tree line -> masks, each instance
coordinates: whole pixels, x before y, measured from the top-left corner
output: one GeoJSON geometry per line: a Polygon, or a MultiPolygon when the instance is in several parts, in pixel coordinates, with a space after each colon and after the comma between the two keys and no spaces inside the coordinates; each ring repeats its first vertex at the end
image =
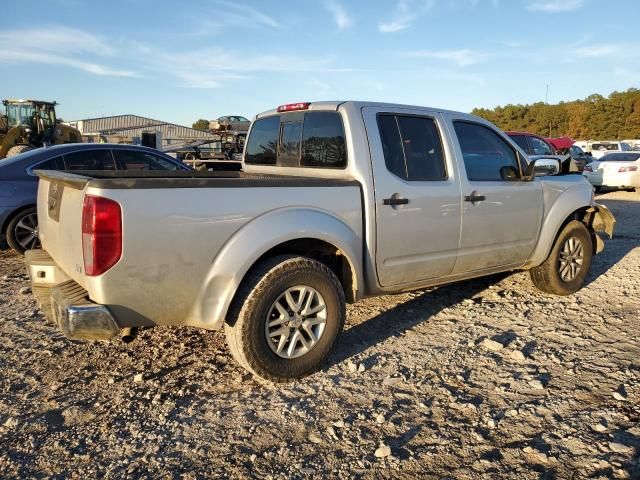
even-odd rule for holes
{"type": "Polygon", "coordinates": [[[471,112],[488,120],[504,130],[526,131],[546,137],[568,136],[576,140],[598,139],[605,140],[640,139],[640,89],[631,88],[622,92],[615,91],[606,97],[595,93],[582,100],[549,104],[540,102],[529,105],[513,105],[499,106],[493,109],[477,108],[471,112]]]}

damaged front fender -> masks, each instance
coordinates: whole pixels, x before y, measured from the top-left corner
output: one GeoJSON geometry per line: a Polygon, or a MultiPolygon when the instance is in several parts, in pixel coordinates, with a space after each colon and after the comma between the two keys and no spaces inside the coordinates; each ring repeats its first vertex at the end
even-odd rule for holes
{"type": "Polygon", "coordinates": [[[595,204],[586,210],[582,220],[590,229],[593,232],[595,239],[594,249],[596,254],[602,252],[604,248],[604,243],[597,233],[603,233],[607,234],[609,238],[613,237],[616,220],[610,210],[604,205],[595,204]]]}

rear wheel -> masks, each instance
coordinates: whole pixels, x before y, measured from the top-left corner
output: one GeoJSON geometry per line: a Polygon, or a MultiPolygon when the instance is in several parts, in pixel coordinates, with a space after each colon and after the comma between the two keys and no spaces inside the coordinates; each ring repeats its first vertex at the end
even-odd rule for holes
{"type": "Polygon", "coordinates": [[[27,250],[40,248],[40,243],[38,229],[38,223],[36,207],[30,207],[18,213],[8,224],[6,234],[7,242],[12,249],[21,254],[27,250]]]}
{"type": "Polygon", "coordinates": [[[583,223],[574,220],[569,222],[561,231],[546,261],[538,267],[534,267],[529,271],[532,281],[537,288],[544,292],[559,295],[568,295],[576,292],[581,288],[590,268],[592,257],[593,247],[591,234],[583,223]]]}
{"type": "Polygon", "coordinates": [[[15,156],[20,154],[34,149],[32,146],[28,145],[17,145],[10,148],[7,153],[7,158],[15,156]]]}
{"type": "Polygon", "coordinates": [[[242,366],[258,377],[275,382],[283,382],[302,377],[318,369],[333,347],[336,337],[342,329],[345,317],[345,295],[337,277],[325,264],[309,258],[293,256],[281,256],[266,260],[255,267],[243,282],[230,309],[225,329],[228,345],[233,356],[242,366]]]}

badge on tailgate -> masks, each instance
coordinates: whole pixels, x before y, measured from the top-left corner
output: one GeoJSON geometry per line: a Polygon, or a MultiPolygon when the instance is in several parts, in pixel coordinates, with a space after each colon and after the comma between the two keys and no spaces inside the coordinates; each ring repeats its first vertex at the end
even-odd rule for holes
{"type": "Polygon", "coordinates": [[[53,181],[49,184],[48,199],[48,212],[49,218],[57,222],[59,221],[60,211],[60,206],[64,189],[64,185],[53,181]]]}

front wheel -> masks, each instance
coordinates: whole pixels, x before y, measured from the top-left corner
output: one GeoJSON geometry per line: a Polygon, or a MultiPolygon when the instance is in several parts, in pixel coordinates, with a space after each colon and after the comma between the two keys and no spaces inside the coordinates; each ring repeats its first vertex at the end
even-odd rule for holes
{"type": "Polygon", "coordinates": [[[326,265],[313,259],[297,256],[279,256],[264,261],[252,269],[242,283],[230,308],[225,327],[226,336],[230,351],[239,364],[258,377],[275,382],[283,382],[302,377],[318,369],[330,352],[345,320],[345,295],[338,278],[326,265]]]}
{"type": "Polygon", "coordinates": [[[575,220],[567,223],[558,236],[546,261],[540,265],[529,270],[532,281],[537,288],[544,292],[563,296],[572,294],[579,290],[582,286],[590,268],[593,251],[592,235],[583,223],[575,220]]]}
{"type": "Polygon", "coordinates": [[[30,207],[18,213],[8,224],[6,234],[7,244],[15,251],[23,255],[26,250],[40,248],[40,243],[38,231],[38,223],[36,207],[30,207]]]}

